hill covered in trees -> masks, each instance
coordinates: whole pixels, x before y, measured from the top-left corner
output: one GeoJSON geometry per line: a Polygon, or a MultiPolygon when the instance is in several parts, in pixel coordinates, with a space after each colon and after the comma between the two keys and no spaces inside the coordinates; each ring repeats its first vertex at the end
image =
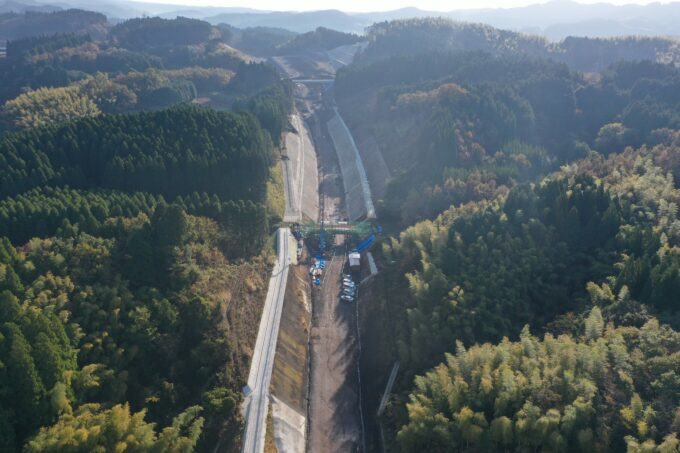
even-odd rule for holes
{"type": "MultiPolygon", "coordinates": [[[[559,43],[494,28],[437,18],[377,23],[368,30],[369,43],[353,64],[339,71],[332,92],[364,155],[381,157],[390,177],[378,181],[367,164],[384,232],[372,250],[381,272],[361,288],[362,378],[369,450],[417,452],[546,451],[666,452],[679,450],[680,364],[680,228],[677,172],[680,168],[680,80],[676,41],[661,38],[567,39],[559,43]],[[399,377],[383,415],[373,415],[393,362],[400,361],[399,377]]],[[[0,406],[0,451],[205,451],[238,449],[242,429],[239,409],[271,263],[270,232],[282,216],[271,169],[292,109],[292,83],[281,81],[274,67],[252,61],[243,51],[263,56],[319,52],[364,38],[323,28],[302,35],[275,28],[236,28],[189,18],[138,18],[112,25],[96,13],[69,11],[50,14],[3,14],[0,25],[23,26],[28,34],[12,34],[0,66],[0,406]]]]}
{"type": "Polygon", "coordinates": [[[156,17],[144,18],[131,19],[113,27],[111,34],[112,38],[125,47],[131,47],[135,48],[146,47],[152,48],[165,46],[170,47],[195,44],[199,44],[210,39],[212,28],[209,23],[194,19],[179,17],[174,20],[169,20],[156,17]]]}
{"type": "Polygon", "coordinates": [[[580,71],[599,71],[617,62],[643,60],[677,64],[680,60],[678,41],[672,38],[646,37],[589,38],[579,37],[568,37],[558,43],[552,43],[542,37],[494,28],[487,25],[455,21],[443,18],[420,18],[379,22],[367,28],[367,35],[370,43],[361,57],[367,59],[386,58],[399,55],[411,55],[415,53],[468,51],[478,50],[495,54],[514,54],[518,53],[537,58],[548,58],[567,63],[572,69],[580,71]]]}
{"type": "Polygon", "coordinates": [[[519,452],[526,448],[548,448],[560,451],[595,449],[606,451],[645,451],[658,445],[659,451],[674,446],[678,423],[677,366],[678,290],[677,192],[672,175],[677,165],[678,132],[659,132],[656,145],[604,156],[594,154],[533,186],[517,185],[505,196],[451,208],[434,221],[420,222],[382,245],[381,262],[390,263],[370,296],[379,301],[365,308],[365,375],[381,367],[389,369],[391,359],[402,362],[401,388],[383,420],[389,428],[391,448],[401,451],[419,451],[428,446],[436,451],[476,451],[501,448],[519,452]],[[541,336],[531,337],[528,327],[541,336]]]}
{"type": "Polygon", "coordinates": [[[7,57],[0,60],[0,104],[0,130],[10,130],[108,113],[123,113],[160,109],[179,104],[195,102],[230,109],[239,97],[252,95],[278,82],[276,71],[266,64],[251,62],[250,58],[228,44],[231,34],[227,31],[195,19],[177,18],[172,20],[157,18],[141,18],[118,23],[105,36],[76,33],[39,34],[10,40],[7,45],[7,57]]]}
{"type": "Polygon", "coordinates": [[[148,191],[170,197],[198,192],[209,191],[227,199],[241,199],[262,200],[271,157],[271,140],[259,127],[254,118],[244,114],[220,113],[205,109],[178,108],[154,113],[102,117],[97,119],[85,119],[59,126],[34,129],[7,136],[2,142],[4,162],[1,172],[0,193],[7,197],[35,187],[49,185],[68,185],[81,188],[105,188],[148,191]]]}
{"type": "Polygon", "coordinates": [[[535,449],[557,451],[675,451],[678,447],[678,414],[674,410],[674,372],[679,334],[653,320],[640,327],[616,327],[613,323],[607,326],[599,308],[594,308],[586,319],[583,333],[575,337],[546,335],[542,339],[531,335],[528,329],[523,330],[517,342],[504,341],[497,345],[475,345],[467,350],[460,343],[456,352],[446,356],[446,362],[416,380],[416,389],[407,404],[409,421],[397,434],[404,451],[520,451],[535,449]]]}
{"type": "Polygon", "coordinates": [[[91,34],[100,37],[106,34],[108,25],[106,16],[100,13],[75,9],[50,12],[26,11],[20,14],[11,12],[0,15],[0,42],[14,40],[27,37],[63,33],[76,33],[91,34]]]}
{"type": "Polygon", "coordinates": [[[677,70],[673,40],[566,40],[558,44],[490,28],[429,19],[376,24],[369,34],[370,44],[351,65],[338,71],[335,88],[338,105],[368,163],[368,176],[372,178],[373,153],[380,153],[390,176],[386,184],[371,178],[378,214],[388,234],[373,251],[382,272],[362,291],[362,380],[370,450],[403,451],[676,451],[679,422],[677,384],[680,274],[677,209],[678,131],[677,70]],[[382,416],[373,416],[394,361],[401,363],[395,389],[382,416]]]}
{"type": "Polygon", "coordinates": [[[234,47],[248,54],[261,57],[274,55],[277,47],[288,42],[298,34],[284,28],[270,27],[254,27],[238,28],[228,24],[221,23],[217,26],[223,31],[223,35],[228,34],[228,43],[234,47]]]}
{"type": "MultiPolygon", "coordinates": [[[[103,73],[82,83],[73,93],[90,99],[94,108],[105,110],[79,119],[42,117],[41,123],[26,124],[22,131],[7,133],[0,140],[0,223],[0,451],[110,451],[121,447],[143,451],[208,451],[219,442],[226,448],[237,447],[242,426],[239,406],[264,295],[271,251],[267,246],[271,225],[283,214],[273,209],[270,167],[292,105],[290,86],[278,83],[259,91],[257,78],[240,92],[254,94],[240,98],[233,113],[186,105],[147,113],[110,114],[125,111],[106,87],[126,88],[132,102],[145,85],[159,78],[188,77],[205,84],[217,83],[227,74],[214,70],[188,68],[161,72],[129,74],[112,80],[103,73]]],[[[36,95],[47,96],[45,88],[15,106],[20,109],[36,95]]]]}
{"type": "Polygon", "coordinates": [[[344,33],[319,26],[316,30],[298,35],[291,39],[291,40],[280,45],[276,49],[276,53],[283,54],[293,54],[307,52],[315,52],[334,49],[341,46],[354,44],[363,40],[361,36],[354,34],[344,33]]]}
{"type": "MultiPolygon", "coordinates": [[[[292,86],[280,80],[272,66],[249,62],[247,57],[227,44],[219,29],[197,20],[144,18],[120,23],[106,33],[82,34],[89,29],[49,28],[11,37],[5,58],[0,59],[0,357],[0,452],[115,451],[210,451],[219,444],[228,451],[239,447],[242,425],[239,409],[266,288],[271,259],[270,227],[282,219],[271,167],[292,107],[292,86]],[[224,108],[217,111],[197,103],[224,108]]],[[[110,27],[103,16],[93,15],[104,32],[110,27]]],[[[35,16],[50,21],[60,14],[35,16]]]]}
{"type": "Polygon", "coordinates": [[[409,223],[422,218],[433,218],[451,204],[485,199],[518,182],[531,180],[549,170],[595,150],[605,153],[646,143],[655,129],[680,127],[676,91],[680,73],[674,66],[648,62],[623,62],[613,65],[597,77],[570,71],[563,63],[532,59],[522,55],[495,56],[481,52],[425,53],[366,62],[360,61],[338,72],[336,92],[341,110],[360,143],[370,147],[375,143],[392,175],[392,180],[382,188],[375,180],[382,218],[409,223]],[[413,148],[421,150],[419,154],[412,153],[413,148]]]}

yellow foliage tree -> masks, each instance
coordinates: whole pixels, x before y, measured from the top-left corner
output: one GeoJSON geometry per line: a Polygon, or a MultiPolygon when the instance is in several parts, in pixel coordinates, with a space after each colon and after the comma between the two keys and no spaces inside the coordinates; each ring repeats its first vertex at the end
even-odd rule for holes
{"type": "Polygon", "coordinates": [[[99,115],[101,111],[91,99],[81,93],[78,87],[41,88],[24,93],[16,98],[6,102],[2,108],[1,115],[6,123],[12,128],[23,128],[43,126],[47,124],[63,122],[82,117],[90,117],[99,115]]]}

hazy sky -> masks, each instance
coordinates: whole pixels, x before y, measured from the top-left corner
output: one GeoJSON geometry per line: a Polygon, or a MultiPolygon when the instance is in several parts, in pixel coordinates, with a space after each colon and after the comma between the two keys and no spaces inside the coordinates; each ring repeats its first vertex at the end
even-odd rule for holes
{"type": "MultiPolygon", "coordinates": [[[[149,2],[207,6],[242,7],[272,10],[306,10],[339,9],[345,11],[370,11],[391,10],[408,6],[416,6],[421,9],[440,11],[448,11],[457,9],[480,8],[505,8],[546,2],[538,0],[531,1],[515,0],[451,0],[447,1],[437,0],[144,0],[149,2]]],[[[642,4],[652,3],[652,1],[644,0],[579,0],[579,3],[596,3],[629,4],[633,3],[642,4]]],[[[659,3],[668,3],[666,0],[659,3]]]]}

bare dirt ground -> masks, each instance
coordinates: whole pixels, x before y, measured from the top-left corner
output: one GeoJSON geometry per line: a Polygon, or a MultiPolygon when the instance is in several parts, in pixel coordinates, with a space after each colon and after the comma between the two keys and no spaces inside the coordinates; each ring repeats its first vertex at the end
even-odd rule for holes
{"type": "MultiPolygon", "coordinates": [[[[329,257],[322,285],[313,289],[312,294],[313,309],[310,342],[311,366],[307,451],[311,453],[324,452],[353,452],[361,450],[361,428],[359,410],[359,389],[357,375],[357,345],[355,310],[354,305],[340,300],[341,276],[346,254],[343,237],[336,237],[332,250],[326,253],[329,257]]],[[[309,105],[312,115],[310,127],[318,153],[322,216],[325,221],[334,221],[346,217],[344,206],[342,183],[336,155],[324,127],[325,123],[314,110],[317,104],[313,102],[309,105]]]]}
{"type": "Polygon", "coordinates": [[[312,371],[311,376],[311,397],[309,411],[309,425],[308,452],[357,452],[361,443],[361,434],[358,410],[358,386],[356,370],[356,329],[354,305],[340,300],[339,295],[340,282],[345,250],[343,246],[337,246],[326,268],[326,273],[322,286],[313,292],[314,311],[312,319],[311,342],[312,371]]]}

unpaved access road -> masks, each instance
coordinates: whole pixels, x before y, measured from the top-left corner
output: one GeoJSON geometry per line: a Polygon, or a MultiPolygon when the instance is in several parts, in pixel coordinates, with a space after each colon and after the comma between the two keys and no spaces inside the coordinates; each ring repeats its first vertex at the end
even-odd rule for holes
{"type": "MultiPolygon", "coordinates": [[[[309,396],[307,453],[354,452],[360,451],[362,435],[359,408],[359,389],[357,373],[358,346],[354,303],[348,303],[340,300],[341,276],[346,254],[343,237],[336,237],[328,261],[322,285],[312,290],[312,320],[310,336],[310,392],[309,396]]],[[[335,150],[324,126],[327,118],[321,118],[322,113],[315,109],[321,105],[320,99],[311,98],[307,104],[314,119],[311,130],[316,148],[319,164],[320,195],[322,199],[320,216],[326,221],[334,221],[346,217],[343,184],[335,150]]]]}
{"type": "Polygon", "coordinates": [[[320,452],[357,452],[361,443],[361,432],[359,420],[359,401],[357,375],[355,304],[341,301],[339,297],[343,264],[345,259],[345,246],[337,246],[327,264],[325,277],[321,287],[314,289],[313,296],[314,307],[312,320],[311,339],[311,397],[309,411],[310,431],[306,450],[311,453],[320,452]]]}

